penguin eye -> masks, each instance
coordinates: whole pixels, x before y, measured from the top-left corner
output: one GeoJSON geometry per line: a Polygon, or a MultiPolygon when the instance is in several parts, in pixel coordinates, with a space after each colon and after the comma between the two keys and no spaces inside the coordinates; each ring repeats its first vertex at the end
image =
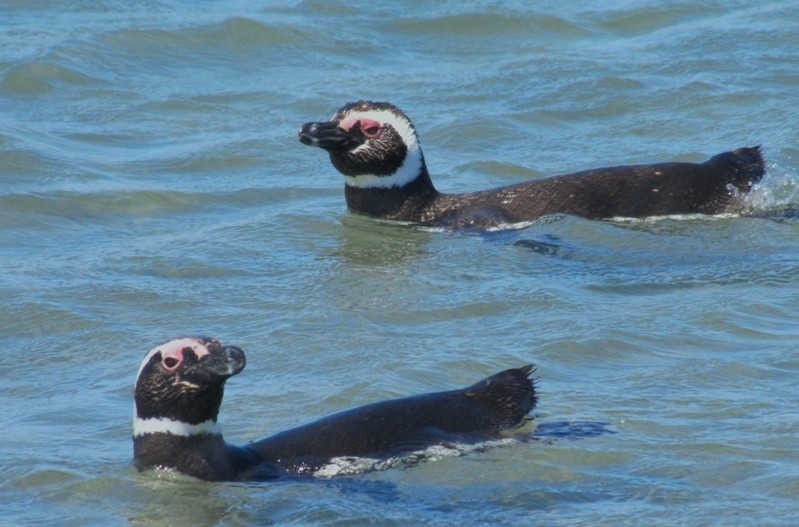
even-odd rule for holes
{"type": "Polygon", "coordinates": [[[384,127],[382,122],[366,117],[358,115],[354,115],[345,118],[339,122],[339,127],[349,132],[357,131],[367,139],[374,139],[380,137],[383,131],[384,127]]]}
{"type": "Polygon", "coordinates": [[[363,127],[362,131],[367,138],[372,139],[379,137],[381,133],[382,129],[378,123],[370,122],[363,127]]]}
{"type": "Polygon", "coordinates": [[[169,369],[174,369],[179,363],[179,362],[176,358],[172,357],[167,357],[163,362],[165,366],[169,369]]]}
{"type": "Polygon", "coordinates": [[[176,370],[183,362],[186,354],[194,350],[190,347],[185,347],[181,349],[174,349],[164,353],[162,360],[162,365],[167,371],[172,372],[176,370]]]}

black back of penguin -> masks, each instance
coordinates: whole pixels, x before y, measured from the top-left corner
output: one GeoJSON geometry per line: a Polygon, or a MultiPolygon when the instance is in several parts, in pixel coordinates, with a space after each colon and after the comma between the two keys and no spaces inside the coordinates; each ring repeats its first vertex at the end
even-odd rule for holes
{"type": "Polygon", "coordinates": [[[503,371],[464,389],[432,393],[385,401],[347,410],[274,435],[249,446],[269,462],[280,463],[298,470],[314,470],[333,457],[387,455],[423,449],[428,446],[447,441],[461,440],[469,442],[496,436],[503,430],[520,426],[529,412],[535,407],[537,400],[534,384],[530,378],[534,368],[529,366],[503,371]]]}

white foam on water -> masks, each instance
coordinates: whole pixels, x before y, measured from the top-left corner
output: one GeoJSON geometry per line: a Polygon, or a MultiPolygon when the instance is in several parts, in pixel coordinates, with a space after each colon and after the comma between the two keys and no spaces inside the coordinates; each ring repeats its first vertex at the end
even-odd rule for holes
{"type": "Polygon", "coordinates": [[[401,455],[387,458],[376,458],[349,456],[332,458],[328,463],[315,471],[314,476],[324,478],[383,470],[400,466],[411,466],[423,461],[435,461],[445,457],[461,456],[474,452],[518,442],[514,437],[505,437],[497,439],[484,441],[476,443],[453,443],[432,445],[426,448],[401,455]]]}

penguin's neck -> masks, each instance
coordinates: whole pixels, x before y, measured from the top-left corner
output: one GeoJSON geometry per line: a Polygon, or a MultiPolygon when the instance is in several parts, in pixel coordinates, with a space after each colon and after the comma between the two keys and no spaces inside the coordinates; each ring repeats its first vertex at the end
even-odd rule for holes
{"type": "Polygon", "coordinates": [[[228,448],[220,434],[205,434],[185,436],[179,436],[168,433],[156,432],[134,437],[134,464],[140,470],[154,469],[158,468],[167,469],[172,469],[181,473],[201,479],[214,481],[234,479],[236,476],[228,448]]]}
{"type": "Polygon", "coordinates": [[[413,222],[424,222],[424,212],[440,194],[434,186],[424,163],[422,163],[416,178],[402,186],[386,188],[382,187],[358,187],[347,184],[345,186],[345,198],[349,210],[374,217],[393,220],[413,222]]]}
{"type": "Polygon", "coordinates": [[[191,425],[169,419],[144,419],[136,418],[134,422],[134,465],[140,470],[163,468],[171,469],[190,476],[209,481],[236,480],[243,471],[258,463],[259,459],[250,451],[231,446],[226,443],[215,420],[210,420],[198,425],[191,425]]]}

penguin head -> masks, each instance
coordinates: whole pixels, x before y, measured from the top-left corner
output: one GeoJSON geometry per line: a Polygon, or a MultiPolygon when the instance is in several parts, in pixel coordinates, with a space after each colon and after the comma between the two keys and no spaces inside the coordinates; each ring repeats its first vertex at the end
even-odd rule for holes
{"type": "Polygon", "coordinates": [[[134,436],[155,432],[163,432],[180,435],[215,431],[218,412],[222,401],[225,381],[230,377],[242,371],[246,363],[244,352],[236,346],[224,346],[216,339],[204,337],[185,337],[171,340],[155,347],[147,353],[140,366],[136,380],[134,396],[135,403],[134,436]]]}
{"type": "Polygon", "coordinates": [[[305,123],[300,130],[298,138],[304,144],[321,148],[327,151],[335,168],[345,176],[345,181],[348,186],[360,188],[389,188],[402,187],[415,180],[426,168],[415,129],[409,118],[398,108],[387,102],[358,101],[345,104],[329,121],[305,123]]]}

